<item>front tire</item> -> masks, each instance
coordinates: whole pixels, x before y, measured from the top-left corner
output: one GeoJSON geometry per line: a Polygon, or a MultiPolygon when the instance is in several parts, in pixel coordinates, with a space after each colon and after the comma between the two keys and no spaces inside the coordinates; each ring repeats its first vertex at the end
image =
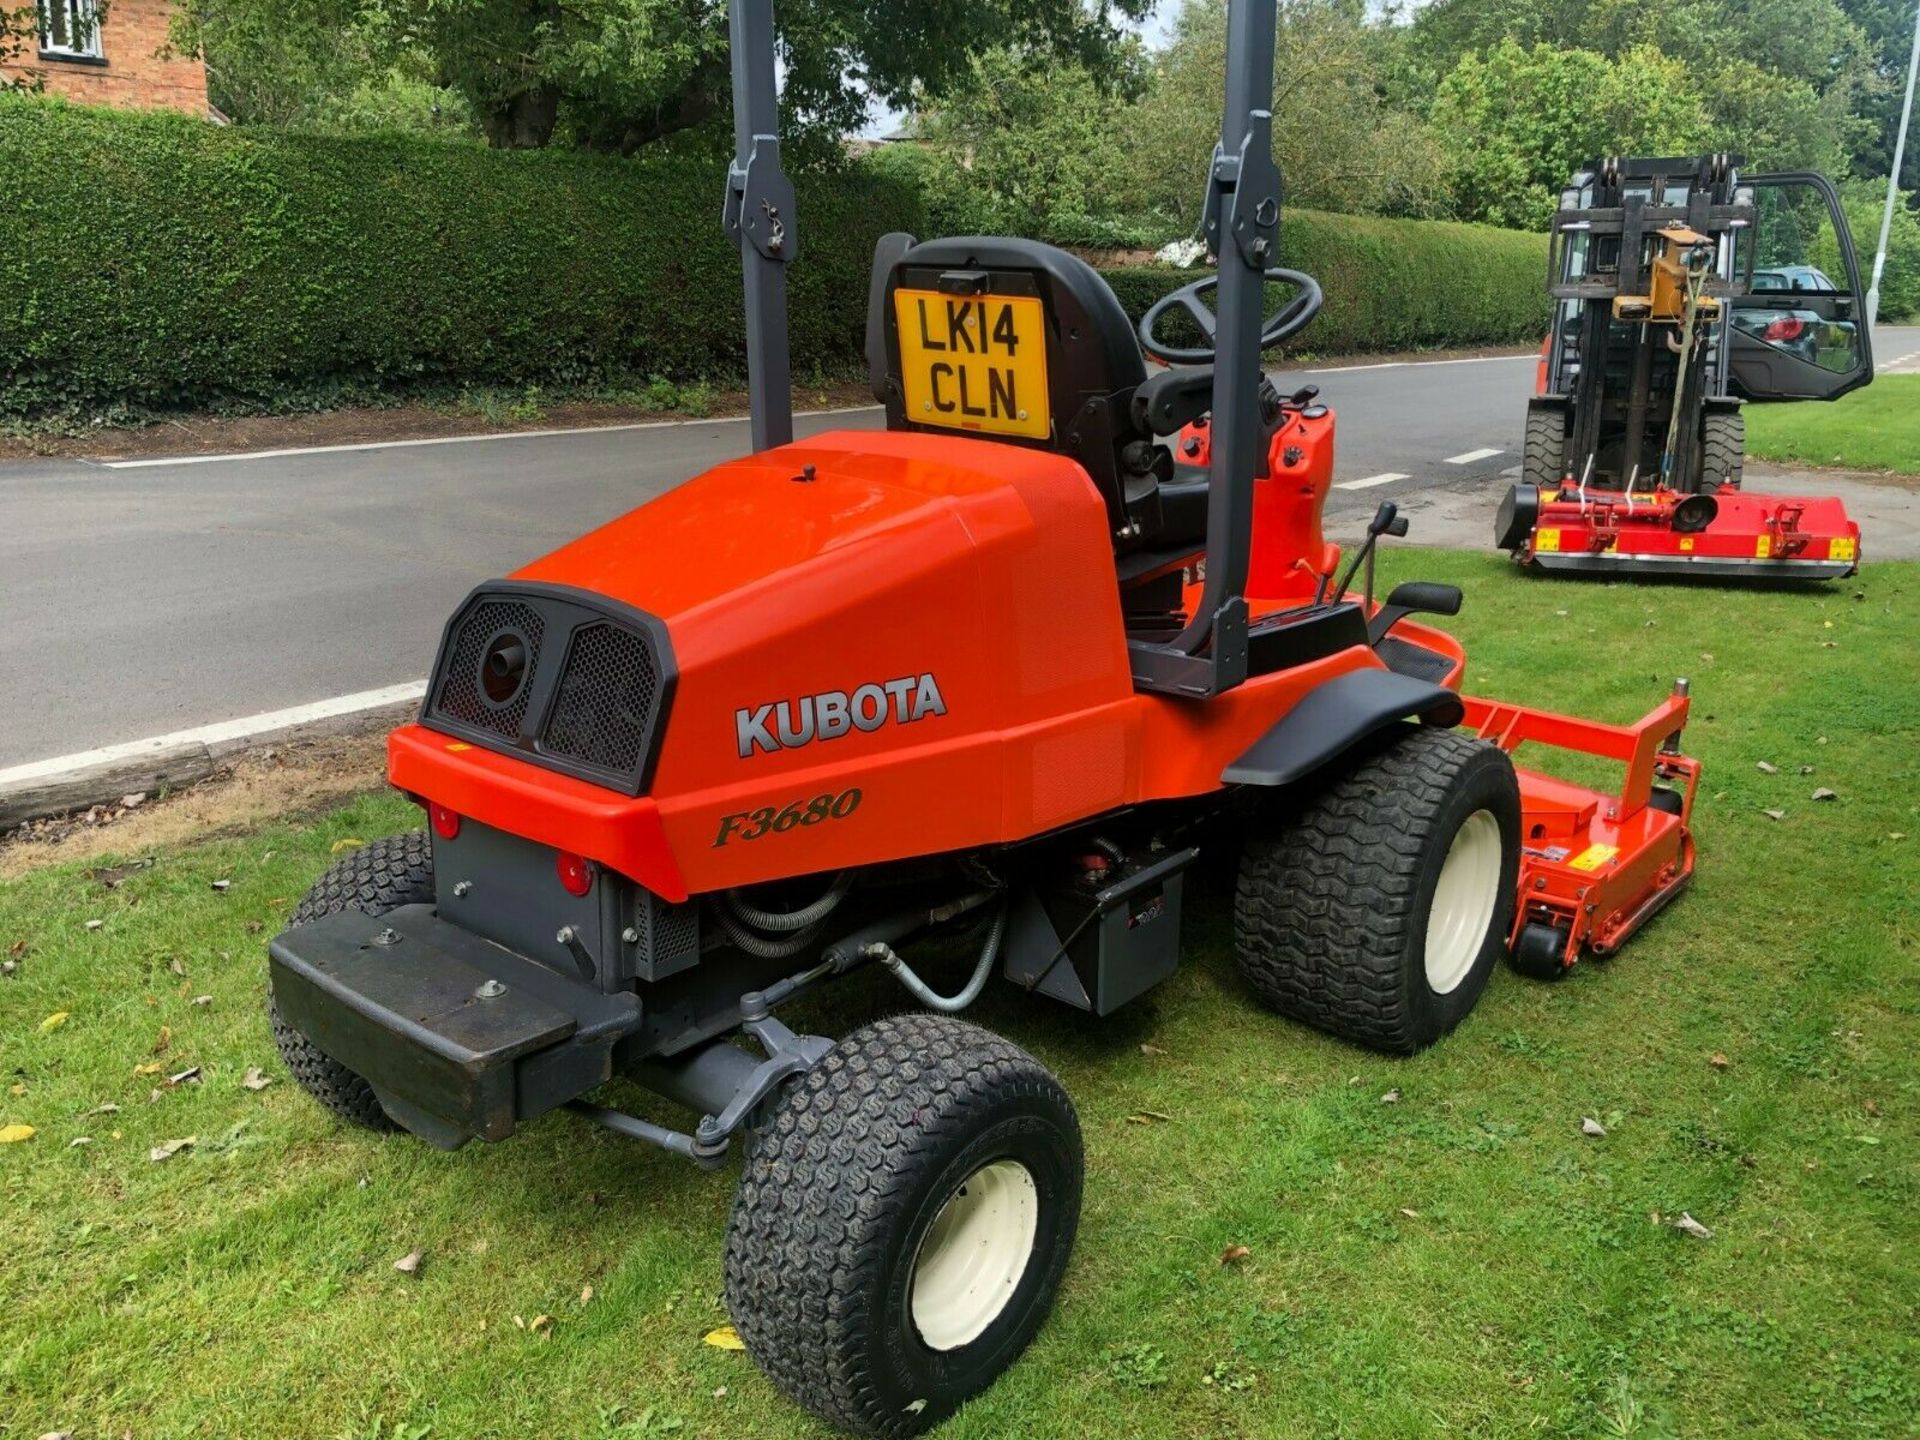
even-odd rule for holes
{"type": "Polygon", "coordinates": [[[1740,488],[1744,465],[1744,416],[1739,410],[1729,411],[1711,411],[1702,416],[1702,461],[1698,487],[1699,493],[1712,495],[1722,488],[1736,490],[1740,488]]]}
{"type": "MultiPolygon", "coordinates": [[[[417,831],[381,838],[349,853],[326,871],[305,896],[290,918],[289,929],[346,910],[377,917],[407,904],[430,903],[435,899],[431,848],[423,832],[417,831]]],[[[378,1132],[398,1129],[385,1113],[371,1087],[361,1076],[326,1054],[280,1016],[269,991],[267,1012],[275,1044],[298,1085],[340,1120],[378,1132]]]]}
{"type": "Polygon", "coordinates": [[[942,1015],[907,1014],[857,1029],[787,1093],[748,1153],[728,1229],[725,1266],[727,1306],[750,1355],[783,1394],[830,1423],[867,1436],[904,1436],[927,1429],[992,1383],[1025,1349],[1051,1309],[1077,1230],[1083,1171],[1082,1140],[1073,1106],[1057,1080],[1026,1052],[980,1028],[942,1015]]]}
{"type": "Polygon", "coordinates": [[[1255,997],[1279,1012],[1357,1044],[1388,1053],[1413,1053],[1450,1032],[1475,1006],[1503,949],[1511,923],[1520,849],[1519,791],[1512,763],[1502,750],[1455,731],[1405,726],[1376,741],[1285,824],[1249,839],[1243,859],[1234,918],[1238,966],[1255,997]]]}

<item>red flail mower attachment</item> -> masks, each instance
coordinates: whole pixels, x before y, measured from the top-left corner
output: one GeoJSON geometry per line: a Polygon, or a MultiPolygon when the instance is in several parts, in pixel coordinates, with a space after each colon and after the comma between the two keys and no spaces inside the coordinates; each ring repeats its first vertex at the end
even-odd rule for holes
{"type": "Polygon", "coordinates": [[[1687,681],[1679,680],[1671,696],[1635,724],[1617,726],[1465,696],[1465,725],[1510,754],[1528,743],[1597,757],[1624,765],[1625,778],[1617,794],[1602,793],[1517,766],[1521,791],[1523,848],[1510,946],[1518,969],[1545,978],[1556,978],[1572,967],[1584,949],[1598,956],[1609,955],[1688,884],[1695,864],[1690,818],[1698,782],[1699,763],[1678,751],[1689,708],[1687,681]]]}
{"type": "Polygon", "coordinates": [[[1723,485],[1715,494],[1683,494],[1665,489],[1639,493],[1594,489],[1582,494],[1571,486],[1551,495],[1521,484],[1508,493],[1497,522],[1503,543],[1521,563],[1549,571],[1609,574],[1664,574],[1761,579],[1835,579],[1854,574],[1860,559],[1860,530],[1837,498],[1768,496],[1723,485]]]}

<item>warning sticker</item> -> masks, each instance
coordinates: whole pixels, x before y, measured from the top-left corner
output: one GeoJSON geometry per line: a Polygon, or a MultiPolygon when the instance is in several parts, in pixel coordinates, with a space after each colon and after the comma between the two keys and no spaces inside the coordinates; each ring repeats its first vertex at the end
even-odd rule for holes
{"type": "Polygon", "coordinates": [[[1755,553],[1756,558],[1771,558],[1771,536],[1762,534],[1756,537],[1755,553]]]}
{"type": "Polygon", "coordinates": [[[1853,561],[1856,557],[1856,542],[1851,538],[1834,538],[1829,545],[1829,559],[1853,561]]]}
{"type": "Polygon", "coordinates": [[[1618,853],[1618,847],[1596,843],[1588,847],[1569,862],[1571,868],[1578,870],[1591,872],[1614,859],[1618,853]]]}
{"type": "Polygon", "coordinates": [[[1556,528],[1548,528],[1537,531],[1534,542],[1534,548],[1536,552],[1557,552],[1560,548],[1560,531],[1556,528]]]}

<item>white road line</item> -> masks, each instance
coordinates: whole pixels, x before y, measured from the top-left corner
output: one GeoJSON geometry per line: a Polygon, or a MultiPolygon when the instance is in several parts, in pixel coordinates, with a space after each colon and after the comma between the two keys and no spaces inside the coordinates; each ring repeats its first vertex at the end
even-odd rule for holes
{"type": "Polygon", "coordinates": [[[1468,465],[1504,453],[1502,449],[1495,447],[1475,449],[1452,457],[1446,457],[1444,462],[1453,465],[1468,465]]]}
{"type": "MultiPolygon", "coordinates": [[[[509,440],[740,423],[747,421],[744,415],[685,420],[669,420],[613,425],[518,431],[489,432],[405,440],[284,448],[263,450],[91,462],[103,468],[126,469],[186,465],[325,454],[509,440]]],[[[833,415],[865,413],[881,409],[874,404],[797,413],[796,419],[812,415],[833,415]]]]}
{"type": "Polygon", "coordinates": [[[1395,472],[1386,472],[1368,477],[1337,483],[1332,488],[1344,490],[1359,490],[1410,478],[1407,474],[1395,472]]]}
{"type": "Polygon", "coordinates": [[[1402,361],[1372,362],[1350,365],[1330,365],[1322,367],[1300,367],[1301,373],[1333,373],[1390,368],[1416,368],[1434,366],[1485,363],[1504,361],[1537,361],[1537,352],[1530,351],[1516,354],[1462,357],[1422,361],[1402,361]]]}
{"type": "Polygon", "coordinates": [[[39,761],[0,770],[0,787],[57,777],[84,768],[130,760],[196,743],[210,746],[420,699],[425,693],[426,681],[418,680],[347,695],[308,704],[39,761]]]}

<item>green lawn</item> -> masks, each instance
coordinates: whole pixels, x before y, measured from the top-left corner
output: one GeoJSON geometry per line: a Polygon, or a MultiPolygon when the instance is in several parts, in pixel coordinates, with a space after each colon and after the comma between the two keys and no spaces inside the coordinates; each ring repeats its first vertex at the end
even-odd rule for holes
{"type": "Polygon", "coordinates": [[[1747,451],[1753,458],[1920,475],[1920,375],[1899,374],[1878,376],[1871,385],[1832,403],[1755,404],[1745,407],[1747,451]]]}
{"type": "MultiPolygon", "coordinates": [[[[1630,720],[1689,673],[1697,703],[1688,746],[1706,762],[1697,885],[1617,957],[1548,987],[1502,972],[1462,1031],[1422,1058],[1386,1061],[1252,1009],[1234,978],[1224,902],[1203,897],[1183,972],[1107,1023],[991,990],[976,1014],[1056,1067],[1081,1108],[1089,1160],[1085,1223],[1059,1308],[1025,1362],[942,1432],[952,1436],[1906,1436],[1920,1413],[1920,761],[1920,566],[1874,565],[1843,586],[1789,593],[1533,581],[1486,557],[1400,550],[1386,571],[1466,583],[1472,689],[1630,720]],[[1702,1241],[1663,1223],[1685,1211],[1715,1231],[1702,1241]]],[[[337,844],[413,823],[408,805],[378,796],[330,814],[168,852],[122,874],[63,867],[0,884],[0,952],[18,948],[19,972],[0,987],[0,1121],[39,1131],[0,1150],[0,1435],[299,1437],[803,1436],[824,1432],[775,1396],[742,1355],[712,1348],[731,1172],[714,1176],[561,1115],[454,1155],[340,1128],[295,1089],[276,1059],[261,1014],[264,942],[337,844]],[[149,1149],[189,1135],[198,1143],[158,1164],[149,1149]],[[426,1258],[411,1277],[392,1263],[416,1247],[426,1258]],[[251,1065],[275,1079],[259,1093],[241,1083],[251,1065]]],[[[798,1021],[841,1028],[900,1006],[885,976],[865,975],[798,1021]]]]}

